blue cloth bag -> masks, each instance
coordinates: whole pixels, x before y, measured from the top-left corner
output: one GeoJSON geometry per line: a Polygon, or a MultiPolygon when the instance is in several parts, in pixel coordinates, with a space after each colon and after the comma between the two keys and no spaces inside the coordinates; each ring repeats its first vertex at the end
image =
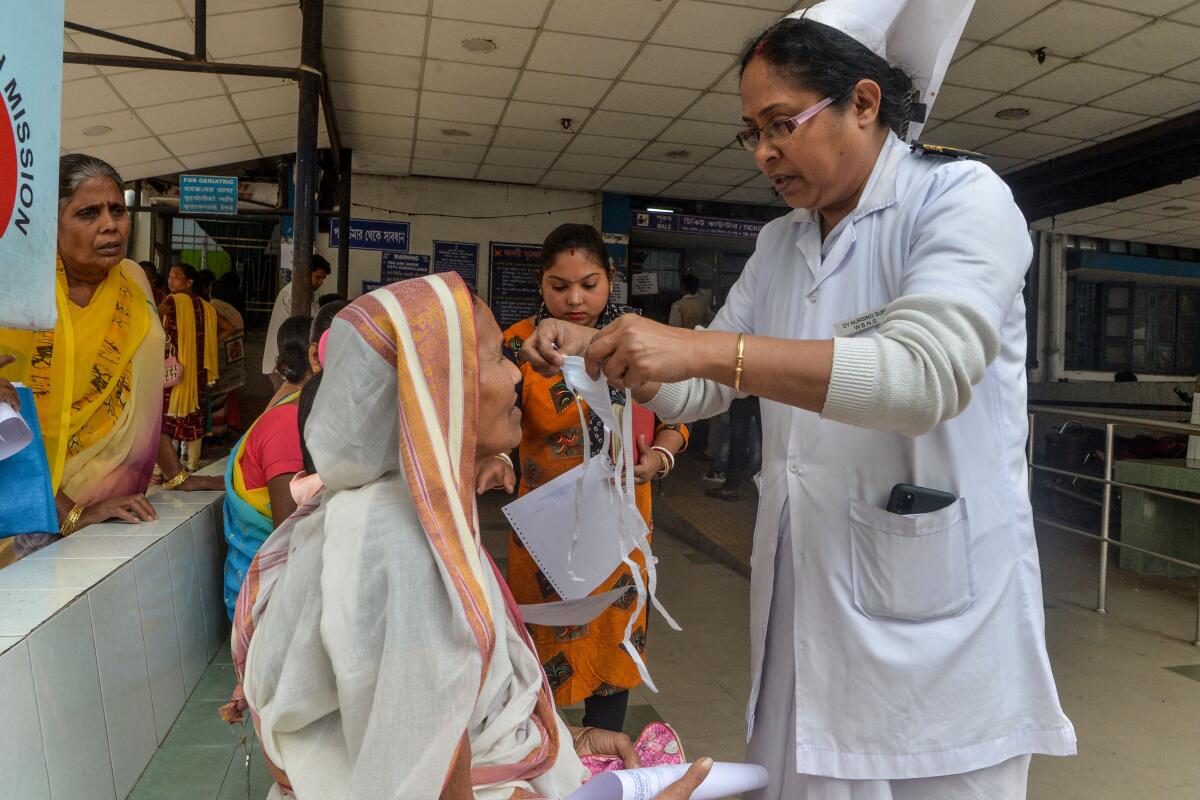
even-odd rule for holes
{"type": "Polygon", "coordinates": [[[21,415],[32,431],[33,439],[26,447],[6,459],[0,461],[0,538],[29,533],[58,533],[59,526],[52,488],[49,466],[32,391],[28,387],[17,386],[21,415]]]}

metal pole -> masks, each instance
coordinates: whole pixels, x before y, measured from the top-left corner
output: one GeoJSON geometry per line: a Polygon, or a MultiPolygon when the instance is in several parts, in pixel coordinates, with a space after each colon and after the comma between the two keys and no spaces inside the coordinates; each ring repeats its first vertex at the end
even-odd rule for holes
{"type": "Polygon", "coordinates": [[[1107,423],[1105,427],[1105,452],[1103,500],[1101,522],[1101,534],[1100,565],[1098,589],[1097,612],[1101,614],[1106,614],[1107,571],[1109,551],[1111,505],[1114,445],[1114,436],[1115,424],[1107,423]]]}
{"type": "Polygon", "coordinates": [[[202,61],[93,53],[68,52],[63,52],[63,63],[128,68],[238,75],[258,77],[297,80],[300,72],[297,68],[236,63],[202,61]]]}
{"type": "Polygon", "coordinates": [[[350,229],[352,186],[352,150],[343,147],[340,155],[338,188],[339,200],[339,223],[341,234],[339,241],[337,260],[337,292],[344,297],[349,298],[348,283],[349,277],[350,229]]]}
{"type": "Polygon", "coordinates": [[[1198,595],[1197,619],[1196,626],[1196,635],[1194,643],[1195,646],[1200,647],[1200,595],[1198,595]]]}
{"type": "Polygon", "coordinates": [[[206,0],[194,0],[194,58],[197,60],[206,60],[206,27],[207,21],[206,0]]]}
{"type": "Polygon", "coordinates": [[[298,82],[299,92],[296,168],[295,178],[296,182],[291,310],[293,315],[306,315],[311,313],[312,288],[310,279],[314,240],[314,224],[316,207],[317,143],[318,116],[320,112],[321,50],[323,15],[323,0],[305,0],[302,4],[303,23],[301,49],[301,65],[298,82]]]}

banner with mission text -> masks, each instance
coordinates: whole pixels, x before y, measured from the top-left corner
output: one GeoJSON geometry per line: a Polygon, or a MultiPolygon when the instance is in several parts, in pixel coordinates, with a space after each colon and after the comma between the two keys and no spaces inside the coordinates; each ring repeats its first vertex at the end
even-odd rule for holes
{"type": "Polygon", "coordinates": [[[56,279],[57,198],[64,0],[41,0],[34,2],[6,3],[0,18],[0,288],[0,326],[33,329],[53,328],[56,318],[54,283],[56,279]]]}

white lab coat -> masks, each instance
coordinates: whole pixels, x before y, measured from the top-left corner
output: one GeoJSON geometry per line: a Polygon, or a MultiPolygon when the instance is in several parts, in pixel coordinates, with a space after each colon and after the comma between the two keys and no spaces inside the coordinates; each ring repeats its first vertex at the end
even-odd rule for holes
{"type": "MultiPolygon", "coordinates": [[[[291,316],[291,282],[287,282],[280,290],[274,303],[267,331],[262,366],[262,373],[269,375],[275,371],[278,352],[277,336],[282,323],[291,316]]],[[[310,315],[314,316],[319,307],[318,295],[315,290],[312,295],[310,315]]]]}
{"type": "MultiPolygon", "coordinates": [[[[1032,251],[1025,223],[1005,184],[984,165],[911,154],[899,139],[889,136],[857,209],[822,242],[815,216],[801,209],[764,226],[752,258],[711,328],[788,339],[830,339],[836,325],[909,294],[942,294],[972,303],[1000,332],[1003,345],[962,413],[918,437],[845,425],[781,403],[762,400],[763,467],[752,564],[750,731],[753,727],[764,669],[795,669],[795,762],[797,772],[846,779],[904,779],[972,772],[1027,753],[1074,754],[1074,729],[1061,710],[1045,647],[1039,566],[1026,481],[1025,309],[1020,290],[1032,251]],[[763,663],[780,534],[791,537],[795,602],[793,663],[763,663]],[[894,483],[910,483],[954,493],[960,500],[939,512],[908,518],[883,511],[894,483]]],[[[727,407],[733,390],[695,379],[666,387],[650,406],[667,418],[708,418],[727,407]]]]}

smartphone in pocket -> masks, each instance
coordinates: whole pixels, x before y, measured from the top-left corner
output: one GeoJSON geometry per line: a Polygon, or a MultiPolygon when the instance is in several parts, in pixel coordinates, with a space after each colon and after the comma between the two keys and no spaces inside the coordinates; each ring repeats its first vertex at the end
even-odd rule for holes
{"type": "Polygon", "coordinates": [[[955,502],[957,498],[952,494],[939,490],[907,484],[897,484],[892,489],[886,509],[888,512],[905,515],[927,513],[939,510],[948,506],[955,502]]]}

